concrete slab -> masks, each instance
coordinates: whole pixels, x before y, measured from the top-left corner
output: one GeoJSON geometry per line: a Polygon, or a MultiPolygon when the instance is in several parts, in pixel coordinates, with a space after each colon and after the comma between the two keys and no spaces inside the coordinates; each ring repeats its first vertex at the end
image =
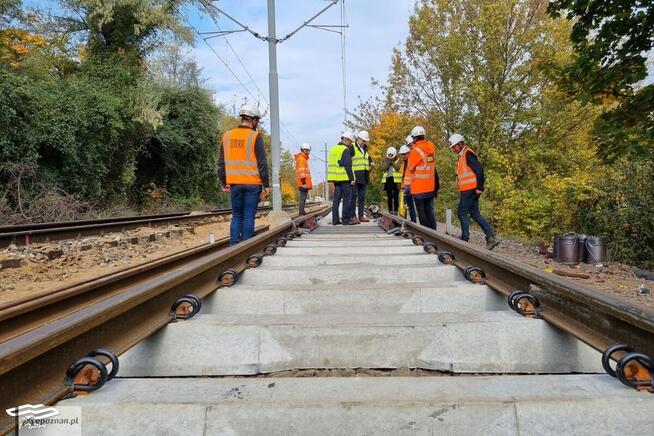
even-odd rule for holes
{"type": "Polygon", "coordinates": [[[405,435],[568,435],[639,435],[654,434],[654,399],[652,395],[638,393],[625,387],[607,375],[548,375],[536,376],[293,378],[245,378],[115,379],[91,395],[62,401],[56,404],[82,407],[82,429],[84,435],[141,435],[145,434],[226,435],[256,434],[277,435],[363,435],[382,434],[405,435]]]}
{"type": "Polygon", "coordinates": [[[380,238],[368,238],[358,239],[346,238],[313,240],[305,238],[297,238],[289,241],[288,240],[287,247],[296,247],[300,248],[315,247],[349,247],[355,249],[359,247],[381,247],[400,246],[415,247],[419,249],[423,248],[417,246],[410,240],[402,238],[388,238],[384,239],[380,238]]]}
{"type": "Polygon", "coordinates": [[[541,320],[528,319],[511,312],[483,312],[477,313],[348,314],[276,315],[221,314],[217,315],[199,315],[189,321],[170,324],[161,331],[121,356],[121,376],[164,376],[241,375],[263,373],[302,368],[418,368],[466,373],[537,373],[602,372],[600,354],[579,341],[563,333],[541,320]]]}
{"type": "Polygon", "coordinates": [[[439,264],[434,264],[430,266],[411,266],[403,267],[400,273],[385,266],[368,266],[362,267],[354,265],[348,265],[312,267],[289,267],[280,268],[266,267],[265,260],[263,265],[255,269],[249,269],[244,272],[239,280],[239,284],[248,285],[285,284],[289,283],[300,284],[341,284],[364,283],[370,284],[381,283],[397,283],[426,282],[442,283],[450,281],[465,280],[461,272],[454,266],[439,264]]]}
{"type": "Polygon", "coordinates": [[[334,256],[349,255],[378,255],[380,256],[412,254],[419,253],[427,255],[422,248],[413,245],[391,246],[370,246],[358,247],[354,249],[343,244],[344,246],[331,247],[313,246],[306,247],[289,245],[285,247],[278,249],[278,253],[288,255],[297,255],[301,256],[308,255],[334,256]]]}
{"type": "Polygon", "coordinates": [[[239,286],[232,288],[223,288],[203,302],[202,314],[232,313],[253,314],[280,314],[379,313],[464,312],[499,311],[509,310],[505,298],[488,287],[459,282],[464,286],[450,286],[439,288],[393,288],[377,289],[369,287],[362,289],[293,289],[281,287],[277,290],[264,290],[239,286]]]}
{"type": "MultiPolygon", "coordinates": [[[[265,257],[263,263],[264,267],[291,267],[347,265],[355,265],[360,267],[367,265],[379,265],[396,266],[419,265],[423,266],[440,264],[436,256],[428,256],[426,253],[417,251],[411,254],[399,256],[391,256],[357,255],[353,254],[338,256],[328,256],[316,255],[294,256],[289,255],[283,250],[279,250],[277,254],[265,257]]],[[[401,270],[397,269],[396,274],[403,274],[401,270]]]]}

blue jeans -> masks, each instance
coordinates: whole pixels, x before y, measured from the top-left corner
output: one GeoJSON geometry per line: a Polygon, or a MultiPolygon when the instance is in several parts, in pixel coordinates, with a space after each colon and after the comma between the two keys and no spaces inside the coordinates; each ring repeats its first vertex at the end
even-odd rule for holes
{"type": "Polygon", "coordinates": [[[408,209],[410,218],[411,221],[415,223],[417,218],[417,215],[413,197],[410,193],[410,186],[408,186],[404,188],[404,200],[405,204],[408,209]]]}
{"type": "Polygon", "coordinates": [[[332,214],[332,224],[344,223],[349,222],[350,217],[351,199],[352,201],[351,187],[350,182],[335,182],[334,184],[335,188],[333,201],[332,214]],[[339,205],[342,199],[343,203],[342,214],[342,222],[339,216],[339,205]]]}
{"type": "Polygon", "coordinates": [[[487,237],[494,235],[493,229],[480,213],[479,204],[479,195],[476,194],[475,189],[460,192],[460,200],[457,211],[457,215],[461,224],[462,233],[461,238],[467,241],[469,238],[469,221],[468,216],[478,223],[487,237]]]}
{"type": "Polygon", "coordinates": [[[248,239],[252,237],[254,233],[254,225],[255,217],[262,187],[261,185],[255,185],[243,184],[241,185],[232,185],[230,190],[232,211],[232,219],[230,225],[230,241],[229,245],[231,246],[248,239]]]}

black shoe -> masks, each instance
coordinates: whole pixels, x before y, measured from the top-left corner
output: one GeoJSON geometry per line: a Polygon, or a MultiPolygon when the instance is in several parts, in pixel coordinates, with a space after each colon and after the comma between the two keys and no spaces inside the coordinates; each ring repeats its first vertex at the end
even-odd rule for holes
{"type": "Polygon", "coordinates": [[[486,237],[486,248],[489,250],[493,250],[500,242],[500,240],[493,235],[486,237]]]}
{"type": "Polygon", "coordinates": [[[465,238],[461,237],[459,239],[465,242],[469,242],[469,238],[465,238]]]}
{"type": "Polygon", "coordinates": [[[340,222],[332,223],[332,225],[339,225],[343,224],[339,221],[340,222]]]}
{"type": "Polygon", "coordinates": [[[358,224],[351,221],[345,221],[344,220],[343,225],[355,225],[358,224]]]}

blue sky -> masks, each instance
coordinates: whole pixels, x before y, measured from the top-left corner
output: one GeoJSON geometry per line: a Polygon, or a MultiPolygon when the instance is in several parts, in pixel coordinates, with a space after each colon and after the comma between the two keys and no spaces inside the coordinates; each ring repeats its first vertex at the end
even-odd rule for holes
{"type": "MultiPolygon", "coordinates": [[[[278,62],[280,105],[280,117],[284,127],[281,133],[282,146],[294,152],[298,143],[307,142],[312,145],[314,155],[324,158],[322,150],[326,142],[329,147],[338,141],[343,125],[343,98],[340,35],[311,28],[304,28],[290,39],[278,46],[278,62]]],[[[408,19],[415,0],[345,0],[348,27],[346,31],[347,88],[347,105],[350,110],[355,109],[360,98],[365,99],[379,92],[371,86],[371,77],[383,81],[388,77],[392,48],[404,41],[408,32],[408,19]]],[[[243,99],[254,100],[202,40],[198,38],[193,54],[210,86],[215,92],[216,100],[230,107],[239,106],[243,99]]],[[[268,98],[268,45],[243,31],[226,37],[243,62],[262,93],[268,98]]],[[[323,0],[277,0],[276,5],[277,38],[288,34],[328,4],[323,0]]],[[[232,16],[263,35],[268,34],[266,0],[221,0],[215,4],[232,16]]],[[[222,36],[208,40],[218,54],[239,77],[254,96],[259,94],[222,36]]],[[[191,22],[199,31],[213,31],[217,28],[209,16],[192,11],[191,22]]],[[[316,24],[340,24],[340,5],[336,5],[316,20],[316,24]]],[[[311,162],[312,173],[319,182],[324,174],[324,163],[314,158],[311,162]]],[[[221,17],[218,22],[223,30],[237,28],[225,17],[221,17]]],[[[259,97],[260,109],[265,110],[268,104],[259,97]]],[[[269,120],[264,118],[264,126],[269,129],[269,120]]]]}

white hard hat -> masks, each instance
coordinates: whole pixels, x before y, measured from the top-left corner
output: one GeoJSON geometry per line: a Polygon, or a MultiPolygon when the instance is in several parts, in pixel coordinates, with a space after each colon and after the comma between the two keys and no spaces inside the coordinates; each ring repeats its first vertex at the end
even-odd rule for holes
{"type": "Polygon", "coordinates": [[[451,135],[449,139],[450,147],[450,148],[459,143],[464,141],[465,140],[463,136],[460,134],[456,134],[451,135]]]}
{"type": "Polygon", "coordinates": [[[300,145],[300,150],[309,150],[310,152],[311,148],[310,144],[306,143],[304,143],[300,145]]]}
{"type": "Polygon", "coordinates": [[[408,137],[407,135],[405,142],[406,140],[406,145],[412,144],[414,141],[413,137],[410,134],[408,137]]]}
{"type": "Polygon", "coordinates": [[[341,138],[346,138],[352,140],[350,141],[355,141],[355,137],[353,132],[352,131],[348,129],[349,130],[345,130],[341,135],[341,138]]]}
{"type": "Polygon", "coordinates": [[[386,154],[389,155],[393,156],[393,157],[397,155],[397,150],[396,148],[391,146],[392,147],[388,147],[386,154]]]}
{"type": "Polygon", "coordinates": [[[362,140],[367,142],[370,141],[370,137],[368,132],[364,130],[361,130],[356,137],[362,140]]]}
{"type": "Polygon", "coordinates": [[[411,132],[411,136],[414,138],[420,136],[425,136],[426,134],[425,130],[423,127],[419,126],[415,126],[412,130],[411,132]]]}
{"type": "Polygon", "coordinates": [[[400,155],[401,154],[405,154],[410,152],[410,148],[406,145],[402,145],[399,150],[400,155]]]}
{"type": "Polygon", "coordinates": [[[239,116],[247,116],[253,118],[260,118],[261,116],[259,110],[256,106],[252,106],[247,104],[244,104],[241,108],[239,112],[239,116]]]}

